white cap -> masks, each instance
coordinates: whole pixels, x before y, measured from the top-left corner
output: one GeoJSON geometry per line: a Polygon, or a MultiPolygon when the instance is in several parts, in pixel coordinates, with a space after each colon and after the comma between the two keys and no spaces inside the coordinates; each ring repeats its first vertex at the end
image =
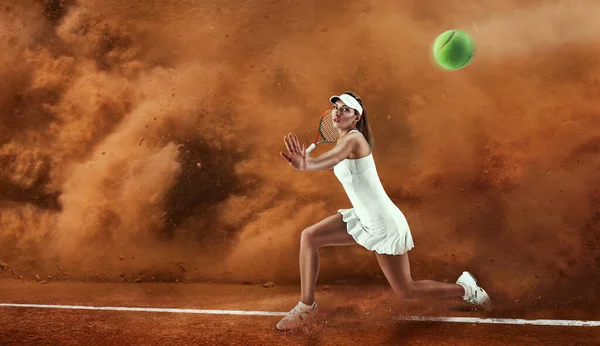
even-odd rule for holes
{"type": "Polygon", "coordinates": [[[346,105],[351,108],[356,110],[360,114],[362,115],[363,111],[363,109],[359,102],[352,96],[348,94],[344,94],[337,96],[337,95],[330,97],[330,102],[334,103],[338,100],[340,100],[346,105]]]}

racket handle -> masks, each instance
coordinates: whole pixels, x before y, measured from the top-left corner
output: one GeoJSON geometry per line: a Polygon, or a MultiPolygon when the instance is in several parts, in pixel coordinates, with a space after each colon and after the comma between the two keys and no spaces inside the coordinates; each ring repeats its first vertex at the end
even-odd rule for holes
{"type": "Polygon", "coordinates": [[[306,150],[306,152],[307,154],[311,152],[316,146],[313,142],[306,150]]]}

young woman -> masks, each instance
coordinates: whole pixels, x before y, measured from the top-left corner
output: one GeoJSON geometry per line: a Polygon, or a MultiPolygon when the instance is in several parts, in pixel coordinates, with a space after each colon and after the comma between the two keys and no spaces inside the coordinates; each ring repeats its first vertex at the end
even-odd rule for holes
{"type": "Polygon", "coordinates": [[[310,157],[306,152],[306,144],[300,145],[297,136],[290,134],[284,138],[287,153],[280,152],[281,157],[295,170],[304,171],[332,170],[342,185],[353,207],[349,209],[341,209],[336,213],[305,229],[301,234],[300,253],[301,300],[276,326],[280,331],[298,328],[304,321],[312,319],[319,310],[314,298],[319,267],[319,248],[326,246],[338,246],[359,244],[375,253],[379,264],[394,292],[404,299],[425,298],[461,297],[466,301],[491,310],[491,301],[487,293],[477,285],[475,278],[468,272],[463,272],[454,285],[430,280],[414,281],[411,276],[408,253],[414,246],[409,226],[405,217],[398,207],[388,197],[379,179],[371,150],[373,141],[366,110],[360,97],[352,92],[346,92],[338,96],[331,96],[333,125],[341,135],[334,148],[315,158],[310,157]]]}

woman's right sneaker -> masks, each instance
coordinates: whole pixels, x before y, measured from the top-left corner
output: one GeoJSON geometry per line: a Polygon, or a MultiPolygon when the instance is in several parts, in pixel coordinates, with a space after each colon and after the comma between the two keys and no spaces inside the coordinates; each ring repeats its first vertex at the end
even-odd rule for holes
{"type": "Polygon", "coordinates": [[[286,316],[276,324],[276,328],[280,330],[287,330],[296,329],[300,327],[305,321],[309,321],[314,319],[318,312],[318,306],[316,302],[311,305],[304,304],[300,301],[293,309],[288,312],[287,316],[286,316]]]}
{"type": "Polygon", "coordinates": [[[464,271],[461,276],[457,279],[456,283],[464,288],[465,292],[463,299],[468,302],[480,306],[487,311],[491,311],[493,309],[491,300],[489,296],[484,289],[478,286],[476,280],[473,275],[466,271],[464,271]]]}

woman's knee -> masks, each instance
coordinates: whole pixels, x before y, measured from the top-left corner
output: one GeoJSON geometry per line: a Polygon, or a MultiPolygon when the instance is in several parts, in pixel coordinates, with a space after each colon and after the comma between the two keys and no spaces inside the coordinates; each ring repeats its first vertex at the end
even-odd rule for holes
{"type": "Polygon", "coordinates": [[[310,226],[303,230],[301,234],[301,246],[306,247],[314,248],[318,248],[319,246],[317,242],[317,228],[313,226],[310,226]]]}
{"type": "Polygon", "coordinates": [[[411,279],[405,279],[400,282],[399,282],[392,286],[394,292],[395,292],[399,299],[404,300],[408,300],[412,299],[415,295],[415,290],[414,281],[411,279]]]}

